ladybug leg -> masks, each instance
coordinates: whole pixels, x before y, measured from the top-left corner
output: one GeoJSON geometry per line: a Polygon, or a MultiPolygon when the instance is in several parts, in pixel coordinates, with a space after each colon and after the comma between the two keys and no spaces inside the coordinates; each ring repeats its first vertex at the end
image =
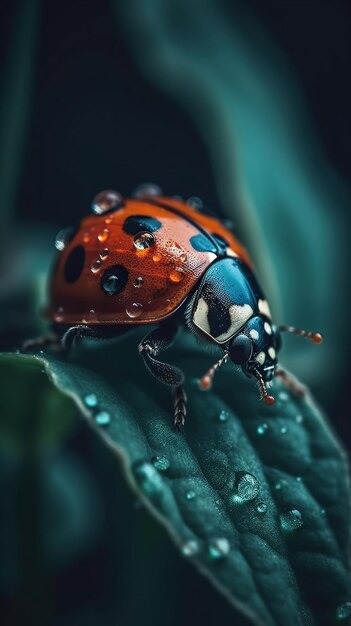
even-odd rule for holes
{"type": "Polygon", "coordinates": [[[70,327],[63,335],[61,339],[61,343],[62,349],[68,352],[72,347],[78,337],[87,337],[99,339],[99,335],[96,330],[92,327],[84,324],[78,324],[80,325],[70,327]]]}
{"type": "Polygon", "coordinates": [[[174,394],[174,426],[179,429],[184,424],[186,412],[186,395],[183,388],[184,376],[183,372],[178,368],[172,365],[162,362],[155,358],[163,351],[170,347],[174,340],[178,330],[177,325],[171,324],[166,324],[159,327],[150,333],[143,339],[139,345],[138,350],[144,361],[145,365],[152,375],[160,382],[173,388],[174,394]]]}
{"type": "Polygon", "coordinates": [[[306,394],[306,388],[300,384],[287,372],[282,368],[280,367],[275,370],[275,376],[280,378],[287,387],[297,396],[302,396],[306,394]]]}
{"type": "Polygon", "coordinates": [[[40,350],[46,348],[61,348],[61,338],[57,335],[53,334],[51,335],[44,335],[31,339],[26,340],[22,343],[21,348],[21,352],[27,352],[33,350],[39,349],[40,350]]]}

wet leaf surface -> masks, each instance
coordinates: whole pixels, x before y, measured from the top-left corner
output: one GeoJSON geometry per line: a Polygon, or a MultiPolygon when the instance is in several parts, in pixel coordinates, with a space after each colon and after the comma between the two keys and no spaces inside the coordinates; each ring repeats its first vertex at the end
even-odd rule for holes
{"type": "Polygon", "coordinates": [[[347,558],[349,523],[349,491],[345,457],[319,410],[309,397],[303,399],[292,397],[287,389],[275,381],[274,390],[278,400],[274,407],[267,407],[259,401],[255,385],[228,365],[218,375],[212,391],[204,393],[198,389],[197,379],[213,360],[187,337],[180,337],[175,348],[167,352],[167,361],[178,363],[187,373],[188,415],[185,429],[179,434],[172,429],[172,402],[168,389],[160,385],[146,372],[136,350],[141,334],[131,333],[121,340],[96,344],[90,341],[76,348],[66,361],[53,352],[35,356],[2,356],[3,364],[7,358],[22,364],[39,360],[57,387],[72,396],[87,419],[121,461],[129,482],[159,521],[164,524],[184,556],[200,569],[253,624],[278,625],[329,624],[335,620],[337,609],[351,598],[347,558]]]}

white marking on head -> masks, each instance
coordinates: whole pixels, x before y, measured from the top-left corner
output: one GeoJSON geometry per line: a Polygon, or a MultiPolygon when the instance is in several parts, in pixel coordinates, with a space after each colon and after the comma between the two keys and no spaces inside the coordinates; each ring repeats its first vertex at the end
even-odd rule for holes
{"type": "Polygon", "coordinates": [[[259,299],[258,304],[258,308],[260,312],[261,313],[266,316],[270,318],[271,318],[271,315],[268,303],[266,300],[259,299]]]}
{"type": "Polygon", "coordinates": [[[261,365],[263,365],[265,361],[266,356],[264,352],[262,351],[260,352],[259,352],[255,358],[256,361],[261,365]]]}
{"type": "Polygon", "coordinates": [[[276,357],[276,352],[274,348],[272,347],[271,346],[268,350],[268,353],[272,360],[274,360],[276,357]]]}
{"type": "Polygon", "coordinates": [[[230,316],[231,322],[230,326],[228,330],[215,337],[215,340],[221,343],[225,342],[230,338],[251,318],[253,314],[253,310],[250,305],[246,304],[242,305],[237,305],[233,304],[229,307],[228,312],[230,316]]]}
{"type": "Polygon", "coordinates": [[[226,250],[226,254],[228,257],[232,257],[239,258],[239,255],[232,250],[231,248],[227,247],[226,250]]]}
{"type": "Polygon", "coordinates": [[[270,335],[272,334],[272,329],[271,325],[267,322],[265,322],[264,325],[264,329],[267,334],[270,335]]]}
{"type": "Polygon", "coordinates": [[[252,328],[249,333],[252,339],[257,340],[259,338],[259,334],[257,330],[253,329],[252,328]]]}
{"type": "Polygon", "coordinates": [[[193,315],[193,321],[195,325],[208,334],[210,334],[210,327],[208,319],[209,306],[208,305],[204,298],[200,297],[198,301],[196,309],[193,315]]]}

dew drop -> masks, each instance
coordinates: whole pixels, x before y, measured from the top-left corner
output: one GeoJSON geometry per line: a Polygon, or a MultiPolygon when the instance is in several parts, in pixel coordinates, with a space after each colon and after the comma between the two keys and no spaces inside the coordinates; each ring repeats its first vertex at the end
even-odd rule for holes
{"type": "Polygon", "coordinates": [[[211,540],[208,545],[207,549],[209,558],[214,561],[222,559],[228,555],[230,551],[230,546],[229,541],[225,538],[217,538],[211,540]]]}
{"type": "Polygon", "coordinates": [[[82,319],[83,323],[88,323],[86,324],[93,322],[97,320],[97,316],[94,309],[92,309],[87,313],[86,313],[82,319]]]}
{"type": "Polygon", "coordinates": [[[195,196],[193,196],[189,198],[186,201],[188,205],[195,209],[200,210],[203,208],[203,202],[200,197],[195,196]]]}
{"type": "Polygon", "coordinates": [[[97,397],[96,394],[92,393],[88,394],[87,393],[84,397],[84,403],[87,407],[92,408],[96,407],[98,403],[97,397]]]}
{"type": "Polygon", "coordinates": [[[135,247],[139,250],[144,250],[149,248],[150,247],[155,243],[155,239],[153,235],[147,231],[143,231],[136,234],[133,239],[133,243],[135,247]]]}
{"type": "Polygon", "coordinates": [[[279,491],[286,485],[286,481],[284,480],[280,480],[276,482],[274,486],[275,490],[279,491]]]}
{"type": "Polygon", "coordinates": [[[191,557],[194,556],[199,553],[200,548],[198,542],[194,540],[189,540],[182,545],[181,550],[182,554],[187,557],[191,557]]]}
{"type": "Polygon", "coordinates": [[[100,253],[100,256],[101,260],[105,260],[108,256],[109,254],[109,250],[108,248],[104,248],[100,253]]]}
{"type": "Polygon", "coordinates": [[[237,503],[244,503],[252,500],[256,497],[259,490],[259,484],[255,476],[249,473],[245,472],[237,472],[236,477],[235,488],[235,492],[232,497],[232,500],[237,503]]]}
{"type": "Polygon", "coordinates": [[[156,196],[160,196],[162,195],[162,191],[160,187],[156,184],[152,183],[143,183],[136,188],[133,193],[133,197],[137,198],[141,198],[151,196],[155,197],[156,196]]]}
{"type": "Polygon", "coordinates": [[[339,605],[336,610],[336,618],[338,621],[342,621],[347,620],[351,617],[351,602],[347,601],[342,604],[339,605]]]}
{"type": "Polygon", "coordinates": [[[144,461],[140,461],[133,464],[132,469],[133,473],[138,484],[144,493],[146,495],[151,498],[155,498],[159,496],[163,490],[163,486],[162,479],[159,473],[154,466],[150,463],[144,461]]]}
{"type": "Polygon", "coordinates": [[[57,250],[62,251],[71,240],[76,230],[74,227],[67,227],[65,228],[60,230],[56,236],[55,241],[55,246],[57,250]]]}
{"type": "Polygon", "coordinates": [[[101,269],[102,263],[101,259],[98,259],[92,263],[91,266],[91,270],[94,274],[98,272],[101,269]]]}
{"type": "Polygon", "coordinates": [[[110,234],[110,231],[106,228],[104,228],[98,235],[97,237],[99,241],[99,242],[104,243],[108,238],[110,234]]]}
{"type": "Polygon", "coordinates": [[[218,420],[223,423],[228,421],[229,414],[228,413],[226,410],[222,409],[218,416],[218,420]]]}
{"type": "Polygon", "coordinates": [[[281,391],[280,393],[279,391],[278,397],[281,402],[287,402],[289,400],[289,396],[285,391],[281,391]]]}
{"type": "Polygon", "coordinates": [[[287,427],[285,426],[281,427],[280,430],[281,434],[286,434],[288,431],[287,427]]]}
{"type": "Polygon", "coordinates": [[[139,288],[143,285],[144,281],[143,277],[139,276],[133,283],[133,285],[135,288],[139,288]]]}
{"type": "Polygon", "coordinates": [[[296,422],[299,424],[301,424],[303,421],[303,416],[299,414],[295,417],[296,422]]]}
{"type": "Polygon", "coordinates": [[[192,500],[196,497],[196,493],[192,490],[189,490],[186,494],[186,499],[190,501],[191,500],[192,500]]]}
{"type": "Polygon", "coordinates": [[[182,281],[184,277],[184,270],[181,268],[175,268],[170,272],[169,277],[172,282],[178,283],[182,281]]]}
{"type": "Polygon", "coordinates": [[[268,429],[268,425],[265,423],[258,425],[257,429],[257,434],[261,436],[265,434],[267,434],[266,433],[268,429]]]}
{"type": "Polygon", "coordinates": [[[262,514],[266,513],[267,509],[267,505],[263,502],[259,502],[256,508],[256,509],[258,513],[262,514]]]}
{"type": "Polygon", "coordinates": [[[292,509],[287,512],[280,514],[280,524],[282,529],[286,532],[291,532],[300,528],[303,524],[303,520],[301,512],[297,509],[292,509]]]}
{"type": "Polygon", "coordinates": [[[297,482],[302,482],[302,477],[301,476],[297,476],[296,479],[297,482]]]}
{"type": "Polygon", "coordinates": [[[155,263],[157,263],[161,260],[162,256],[160,253],[155,253],[152,258],[155,263]]]}
{"type": "Polygon", "coordinates": [[[100,426],[106,426],[110,423],[111,419],[111,417],[109,413],[107,411],[103,410],[102,410],[95,415],[95,422],[100,426]]]}
{"type": "Polygon", "coordinates": [[[138,303],[132,303],[131,305],[127,306],[126,311],[127,315],[131,318],[136,318],[140,317],[143,311],[143,307],[142,304],[138,303]]]}
{"type": "Polygon", "coordinates": [[[97,194],[93,200],[92,206],[92,210],[96,215],[100,215],[106,212],[116,208],[121,205],[122,201],[122,196],[118,192],[111,190],[104,190],[97,194]]]}
{"type": "Polygon", "coordinates": [[[155,468],[160,471],[164,471],[168,470],[170,466],[170,462],[169,459],[163,456],[156,456],[152,458],[152,463],[155,468]]]}
{"type": "Polygon", "coordinates": [[[60,322],[63,321],[64,317],[64,307],[60,306],[61,307],[58,307],[56,311],[55,320],[56,322],[60,322]]]}

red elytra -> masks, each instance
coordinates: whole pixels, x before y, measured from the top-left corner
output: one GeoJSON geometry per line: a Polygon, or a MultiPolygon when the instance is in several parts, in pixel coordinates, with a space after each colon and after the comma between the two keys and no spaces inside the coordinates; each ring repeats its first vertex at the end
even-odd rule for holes
{"type": "Polygon", "coordinates": [[[74,325],[87,322],[91,325],[151,324],[167,318],[177,310],[216,257],[213,251],[195,249],[191,242],[192,237],[203,234],[217,235],[228,243],[227,252],[244,260],[247,264],[252,265],[245,249],[235,236],[216,219],[197,211],[184,202],[166,197],[140,199],[134,198],[124,200],[120,207],[110,212],[97,215],[91,214],[82,220],[76,233],[60,254],[51,280],[49,316],[54,322],[67,325],[74,325]],[[117,265],[126,269],[128,275],[125,287],[118,293],[112,296],[101,287],[106,270],[117,265]],[[157,220],[161,225],[150,235],[142,230],[135,246],[134,240],[138,233],[131,234],[124,229],[126,219],[140,216],[157,220]],[[67,265],[75,254],[79,268],[67,279],[67,265]]]}

